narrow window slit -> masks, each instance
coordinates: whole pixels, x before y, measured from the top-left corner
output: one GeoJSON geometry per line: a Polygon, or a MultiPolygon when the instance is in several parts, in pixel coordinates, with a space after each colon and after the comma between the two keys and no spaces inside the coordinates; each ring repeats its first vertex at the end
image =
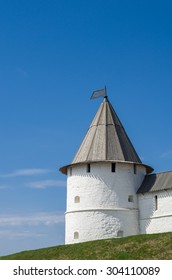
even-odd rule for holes
{"type": "Polygon", "coordinates": [[[72,176],[72,167],[70,167],[69,170],[69,176],[72,176]]]}
{"type": "Polygon", "coordinates": [[[128,198],[128,202],[134,202],[134,200],[133,195],[129,195],[128,198]]]}
{"type": "Polygon", "coordinates": [[[90,173],[91,168],[90,164],[87,164],[87,173],[90,173]]]}
{"type": "Polygon", "coordinates": [[[154,196],[155,202],[155,211],[158,210],[158,199],[157,195],[154,196]]]}
{"type": "Polygon", "coordinates": [[[112,173],[116,172],[116,163],[111,163],[111,172],[114,172],[112,173]]]}
{"type": "Polygon", "coordinates": [[[123,237],[123,231],[121,230],[120,229],[117,233],[117,237],[123,237]]]}
{"type": "Polygon", "coordinates": [[[74,232],[74,239],[79,239],[79,233],[78,232],[74,232]]]}
{"type": "Polygon", "coordinates": [[[74,201],[76,203],[80,203],[80,197],[79,196],[75,196],[74,201]]]}

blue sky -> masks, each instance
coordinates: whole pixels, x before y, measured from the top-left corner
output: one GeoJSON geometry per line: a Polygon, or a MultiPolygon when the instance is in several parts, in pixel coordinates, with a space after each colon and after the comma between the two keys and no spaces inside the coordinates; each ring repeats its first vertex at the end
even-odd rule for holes
{"type": "Polygon", "coordinates": [[[81,142],[90,123],[102,100],[98,99],[94,100],[89,99],[93,90],[107,86],[107,93],[129,136],[143,162],[154,167],[156,172],[172,170],[172,132],[171,128],[172,112],[172,1],[146,0],[142,1],[112,0],[71,0],[28,0],[8,0],[0,2],[0,160],[0,256],[18,251],[64,244],[64,215],[66,204],[66,177],[58,172],[58,168],[71,162],[81,142]]]}

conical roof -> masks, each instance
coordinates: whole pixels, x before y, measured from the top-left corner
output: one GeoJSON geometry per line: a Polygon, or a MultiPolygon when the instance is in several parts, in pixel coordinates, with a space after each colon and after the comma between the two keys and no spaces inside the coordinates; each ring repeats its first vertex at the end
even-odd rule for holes
{"type": "MultiPolygon", "coordinates": [[[[124,128],[111,104],[107,98],[104,98],[104,100],[101,104],[87,132],[83,141],[72,162],[71,165],[87,162],[105,161],[120,162],[131,162],[137,164],[142,164],[142,163],[129,138],[126,133],[124,128]]],[[[60,171],[66,174],[66,167],[61,167],[60,171]]],[[[147,169],[147,173],[152,172],[152,168],[146,165],[147,169]]]]}

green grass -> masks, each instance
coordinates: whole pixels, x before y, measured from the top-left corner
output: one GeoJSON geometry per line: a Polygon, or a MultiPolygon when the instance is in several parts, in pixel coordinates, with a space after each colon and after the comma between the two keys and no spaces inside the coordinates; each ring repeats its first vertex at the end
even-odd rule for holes
{"type": "Polygon", "coordinates": [[[123,238],[100,240],[82,243],[69,245],[63,245],[52,247],[35,250],[25,251],[10,255],[1,257],[0,256],[0,260],[149,260],[172,260],[172,232],[169,233],[140,235],[127,237],[123,238]]]}

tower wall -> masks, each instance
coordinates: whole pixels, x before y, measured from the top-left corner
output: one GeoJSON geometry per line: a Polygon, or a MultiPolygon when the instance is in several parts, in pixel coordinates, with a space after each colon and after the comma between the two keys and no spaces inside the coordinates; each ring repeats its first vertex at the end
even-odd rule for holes
{"type": "Polygon", "coordinates": [[[110,162],[100,162],[98,163],[91,163],[89,167],[87,164],[78,164],[68,168],[67,191],[66,229],[65,243],[67,244],[92,240],[115,237],[125,236],[137,234],[139,233],[138,219],[138,205],[136,193],[144,178],[146,171],[144,165],[138,165],[134,167],[134,164],[130,163],[115,163],[115,172],[112,172],[110,162]]]}

